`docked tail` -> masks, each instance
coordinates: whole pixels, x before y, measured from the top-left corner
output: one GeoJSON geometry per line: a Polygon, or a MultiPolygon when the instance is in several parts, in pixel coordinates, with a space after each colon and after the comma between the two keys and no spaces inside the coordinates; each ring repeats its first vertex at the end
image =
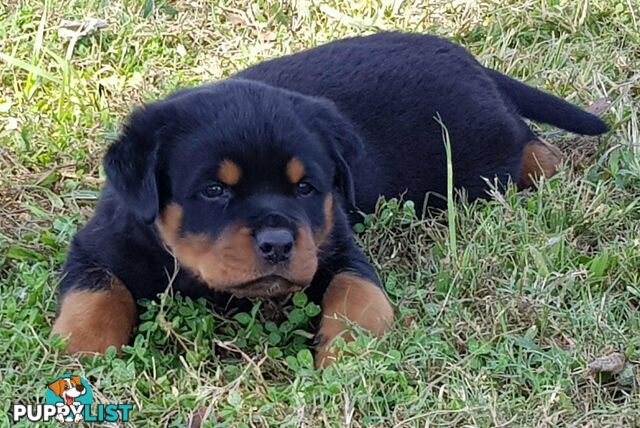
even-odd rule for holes
{"type": "Polygon", "coordinates": [[[609,128],[600,118],[579,108],[560,98],[529,86],[494,70],[486,68],[487,72],[497,84],[501,92],[515,104],[520,114],[529,119],[549,124],[578,134],[591,135],[597,135],[607,132],[609,128]]]}

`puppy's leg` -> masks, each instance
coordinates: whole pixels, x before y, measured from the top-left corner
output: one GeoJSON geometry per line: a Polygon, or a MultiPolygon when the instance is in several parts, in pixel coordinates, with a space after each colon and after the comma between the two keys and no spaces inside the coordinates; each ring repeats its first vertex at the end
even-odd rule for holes
{"type": "Polygon", "coordinates": [[[524,148],[522,165],[519,178],[518,185],[520,189],[531,187],[536,183],[541,176],[550,177],[557,173],[563,156],[559,149],[540,139],[536,139],[527,143],[524,148]]]}
{"type": "Polygon", "coordinates": [[[58,334],[62,337],[70,337],[65,352],[72,353],[104,353],[109,346],[114,346],[118,349],[128,342],[131,332],[137,321],[137,315],[136,304],[129,290],[117,279],[112,278],[107,287],[96,289],[71,289],[63,295],[58,315],[52,330],[52,335],[58,334]]]}
{"type": "Polygon", "coordinates": [[[353,336],[349,329],[349,324],[354,323],[369,331],[376,336],[382,336],[392,324],[394,316],[392,306],[381,288],[369,280],[360,277],[353,273],[339,273],[332,280],[323,297],[322,304],[322,318],[318,333],[318,342],[315,361],[318,368],[327,367],[335,361],[335,356],[331,348],[335,338],[342,336],[345,340],[353,340],[353,336]]]}

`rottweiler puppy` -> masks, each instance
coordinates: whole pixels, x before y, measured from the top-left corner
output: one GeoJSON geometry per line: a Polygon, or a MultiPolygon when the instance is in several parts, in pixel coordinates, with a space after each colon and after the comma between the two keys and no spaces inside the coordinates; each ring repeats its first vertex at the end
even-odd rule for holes
{"type": "Polygon", "coordinates": [[[558,151],[535,136],[521,117],[544,122],[578,133],[593,135],[608,131],[602,120],[564,101],[482,66],[463,48],[431,35],[385,33],[339,41],[259,64],[215,84],[178,91],[164,100],[141,107],[130,116],[118,140],[110,146],[104,159],[107,181],[94,215],[73,240],[59,289],[60,308],[52,332],[69,337],[68,352],[104,352],[107,347],[126,344],[137,320],[135,299],[154,298],[166,288],[176,260],[179,268],[172,283],[173,289],[191,297],[205,296],[215,304],[227,304],[231,297],[272,298],[303,290],[322,307],[316,351],[316,365],[325,366],[334,360],[330,345],[337,336],[352,338],[347,325],[352,322],[379,336],[393,323],[393,310],[375,272],[354,241],[349,217],[357,210],[371,213],[379,196],[395,197],[401,194],[421,206],[443,207],[447,180],[443,126],[447,128],[451,142],[454,184],[471,200],[486,196],[487,181],[506,186],[512,181],[525,188],[542,174],[553,175],[561,161],[558,151]]]}

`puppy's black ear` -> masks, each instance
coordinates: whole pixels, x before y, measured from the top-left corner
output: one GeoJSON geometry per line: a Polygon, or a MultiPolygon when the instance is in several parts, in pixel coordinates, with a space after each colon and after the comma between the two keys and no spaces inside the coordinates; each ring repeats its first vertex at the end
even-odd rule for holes
{"type": "Polygon", "coordinates": [[[103,162],[108,181],[128,208],[141,220],[147,223],[153,222],[159,212],[159,197],[157,177],[157,170],[160,142],[160,131],[163,127],[163,121],[160,106],[156,104],[152,104],[136,111],[131,115],[118,140],[109,147],[103,162]]]}
{"type": "Polygon", "coordinates": [[[334,103],[324,98],[311,98],[310,114],[308,119],[312,125],[313,131],[327,142],[332,157],[336,166],[335,187],[344,197],[346,202],[353,208],[356,204],[354,185],[351,169],[355,162],[364,152],[364,145],[363,140],[353,124],[339,112],[334,103]]]}

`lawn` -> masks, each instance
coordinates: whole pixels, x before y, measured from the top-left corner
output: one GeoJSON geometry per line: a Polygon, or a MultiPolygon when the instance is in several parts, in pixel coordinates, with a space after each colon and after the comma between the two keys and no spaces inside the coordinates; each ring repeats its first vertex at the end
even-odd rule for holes
{"type": "Polygon", "coordinates": [[[407,1],[399,0],[295,1],[115,0],[63,1],[13,0],[0,5],[0,382],[0,426],[10,426],[10,403],[43,403],[47,381],[64,372],[87,377],[100,403],[134,403],[130,426],[186,426],[194,414],[207,415],[204,426],[385,426],[640,426],[640,75],[640,6],[637,0],[543,0],[407,1]],[[202,303],[166,294],[159,303],[147,303],[133,341],[120,358],[115,353],[81,360],[62,354],[62,341],[48,339],[56,309],[55,284],[71,237],[90,215],[104,177],[99,160],[129,111],[136,105],[165,95],[178,87],[217,80],[258,61],[351,35],[372,33],[385,28],[441,34],[469,48],[483,63],[586,107],[607,96],[612,102],[603,115],[613,130],[600,138],[581,138],[536,124],[535,131],[563,149],[567,157],[560,174],[525,193],[495,194],[491,201],[456,205],[454,225],[443,218],[417,219],[411,205],[388,200],[358,228],[358,239],[377,268],[398,313],[392,332],[378,341],[364,336],[343,348],[343,361],[324,371],[314,371],[306,342],[313,332],[308,319],[318,310],[299,296],[284,312],[285,322],[279,322],[266,303],[229,319],[213,313],[202,303]],[[593,375],[589,364],[616,351],[627,361],[621,374],[593,375]],[[102,19],[107,26],[80,38],[69,38],[68,22],[88,18],[102,19]]]}

